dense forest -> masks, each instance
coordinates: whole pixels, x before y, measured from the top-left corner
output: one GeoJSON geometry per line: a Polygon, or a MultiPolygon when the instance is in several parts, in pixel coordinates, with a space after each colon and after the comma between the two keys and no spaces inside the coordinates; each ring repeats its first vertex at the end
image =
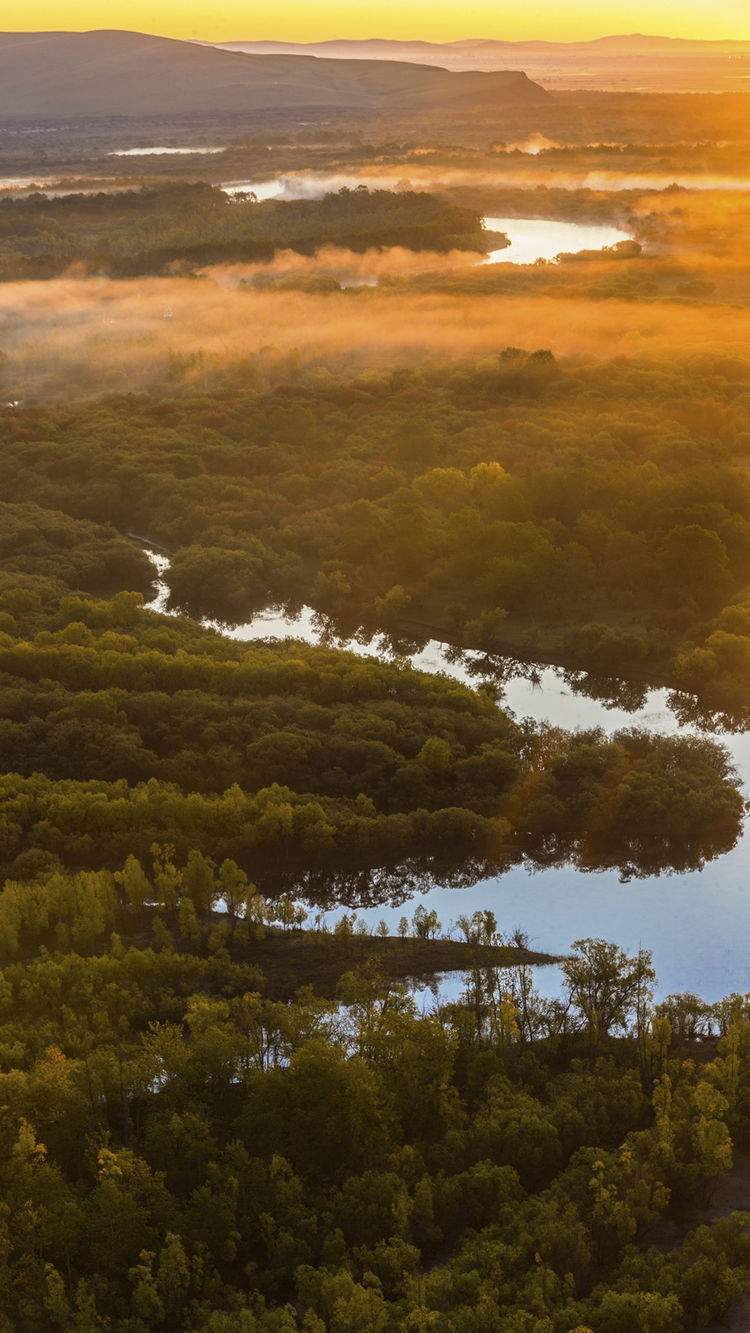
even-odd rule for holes
{"type": "MultiPolygon", "coordinates": [[[[726,752],[710,740],[541,729],[503,712],[490,691],[303,642],[239,644],[189,619],[144,610],[155,572],[145,552],[113,526],[103,448],[123,485],[115,440],[139,438],[138,416],[158,413],[144,432],[154,460],[170,456],[182,419],[222,465],[226,404],[133,403],[104,406],[92,437],[90,411],[6,414],[8,478],[33,480],[35,497],[3,502],[0,562],[0,962],[2,1312],[8,1328],[123,1332],[437,1329],[517,1333],[669,1333],[707,1328],[742,1295],[750,1253],[745,1217],[710,1204],[748,1133],[748,1007],[739,996],[713,1007],[679,994],[654,1007],[651,957],[580,939],[562,962],[563,992],[552,1002],[536,993],[525,937],[504,938],[491,911],[457,917],[458,939],[442,940],[436,913],[419,904],[392,940],[384,923],[371,941],[354,913],[324,918],[357,885],[358,901],[411,895],[420,875],[456,877],[511,863],[615,865],[626,875],[699,865],[733,845],[744,807],[726,752]],[[466,971],[465,995],[426,1014],[398,976],[433,971],[439,958],[466,971]],[[78,513],[87,494],[98,519],[78,513]]],[[[298,403],[284,395],[255,404],[292,428],[299,432],[298,403]]],[[[233,419],[254,428],[248,399],[233,419]]]]}
{"type": "MultiPolygon", "coordinates": [[[[255,967],[229,958],[225,933],[203,945],[195,908],[182,921],[195,938],[191,952],[178,952],[163,922],[154,947],[132,947],[115,931],[103,953],[87,954],[94,904],[119,897],[123,919],[151,884],[133,859],[113,878],[101,872],[65,882],[59,875],[17,897],[38,920],[50,913],[58,923],[57,944],[37,957],[5,966],[0,1001],[0,1047],[13,1070],[2,1074],[3,1309],[8,1328],[100,1330],[305,1330],[335,1333],[428,1329],[499,1333],[671,1333],[709,1328],[743,1292],[750,1255],[746,1214],[729,1215],[689,1229],[684,1220],[705,1206],[748,1132],[748,1012],[739,996],[711,1009],[691,995],[672,996],[655,1009],[648,1000],[654,976],[647,952],[630,957],[599,941],[579,940],[565,963],[561,1001],[541,1001],[526,965],[471,970],[463,1002],[421,1015],[407,991],[367,967],[342,977],[338,1005],[305,991],[292,1004],[268,1000],[255,967]]],[[[162,859],[155,874],[193,904],[205,875],[191,858],[182,878],[162,859]]]]}
{"type": "Polygon", "coordinates": [[[472,855],[500,865],[522,855],[546,865],[572,858],[587,866],[618,866],[626,875],[700,864],[733,845],[739,831],[743,806],[726,753],[707,739],[659,737],[635,730],[607,738],[600,732],[570,734],[515,721],[489,695],[441,677],[297,642],[241,645],[187,620],[160,618],[142,609],[138,592],[94,599],[79,592],[80,568],[54,558],[55,542],[64,550],[79,529],[88,572],[98,541],[103,555],[120,550],[122,582],[150,567],[143,553],[102,526],[53,514],[34,505],[3,505],[10,531],[34,533],[24,558],[14,550],[0,576],[0,751],[3,821],[0,854],[5,874],[118,865],[130,852],[144,856],[154,842],[236,859],[250,873],[394,865],[416,856],[456,864],[472,855]]]}
{"type": "MultiPolygon", "coordinates": [[[[687,690],[698,690],[711,705],[741,712],[750,704],[750,633],[744,595],[750,568],[750,500],[745,469],[750,423],[747,371],[743,363],[705,358],[673,363],[557,361],[549,352],[509,349],[478,364],[376,373],[341,382],[324,375],[262,391],[155,400],[134,396],[88,405],[17,408],[4,412],[0,483],[16,515],[29,503],[64,512],[75,521],[111,523],[122,533],[135,530],[169,549],[172,603],[192,613],[239,623],[269,603],[315,606],[341,634],[384,629],[402,638],[438,637],[492,651],[555,654],[592,671],[659,675],[687,690]]],[[[121,587],[144,587],[124,569],[121,587]]]]}
{"type": "Polygon", "coordinates": [[[725,963],[741,885],[728,912],[719,859],[738,845],[747,810],[740,771],[701,725],[742,727],[750,715],[750,383],[747,358],[750,218],[748,96],[558,92],[533,106],[299,111],[15,123],[0,138],[0,722],[0,1333],[715,1333],[750,1287],[750,1213],[732,1211],[747,1197],[750,1144],[750,996],[705,1003],[679,979],[659,988],[649,944],[676,973],[657,923],[667,915],[673,955],[715,910],[704,949],[725,963]],[[681,729],[616,724],[570,731],[511,711],[510,671],[522,667],[532,691],[544,661],[567,669],[561,717],[575,718],[580,694],[628,710],[664,684],[681,729]],[[477,262],[505,242],[482,217],[617,224],[632,240],[527,264],[477,262]],[[266,181],[295,172],[374,185],[295,202],[226,194],[216,182],[266,181]],[[304,613],[320,643],[228,636],[267,607],[304,613]],[[628,949],[591,937],[587,891],[623,941],[628,905],[639,913],[628,949]],[[529,932],[545,903],[560,911],[535,950],[510,915],[521,878],[529,932]],[[473,687],[407,660],[433,638],[473,687]],[[119,156],[120,150],[157,144],[209,147],[205,155],[119,156]]]}
{"type": "Polygon", "coordinates": [[[325,243],[360,251],[379,246],[401,246],[416,250],[443,251],[455,248],[482,252],[488,246],[478,213],[430,194],[347,188],[318,200],[258,202],[253,195],[230,195],[205,183],[182,183],[106,193],[68,194],[58,198],[40,194],[0,198],[0,280],[50,278],[76,266],[118,277],[190,270],[227,261],[270,259],[276,250],[290,249],[309,254],[325,243]]]}

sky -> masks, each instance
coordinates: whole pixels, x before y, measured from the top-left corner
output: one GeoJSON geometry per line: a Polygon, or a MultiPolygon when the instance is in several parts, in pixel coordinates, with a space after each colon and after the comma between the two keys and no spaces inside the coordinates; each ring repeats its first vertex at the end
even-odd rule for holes
{"type": "Polygon", "coordinates": [[[566,0],[532,0],[527,6],[487,0],[366,0],[284,0],[276,6],[261,6],[242,0],[222,0],[221,5],[211,5],[202,0],[75,0],[3,0],[0,25],[4,31],[77,30],[92,28],[125,28],[183,38],[211,40],[272,39],[311,41],[337,37],[379,37],[444,41],[475,37],[563,40],[587,39],[614,33],[637,32],[687,37],[750,39],[750,0],[566,0]]]}

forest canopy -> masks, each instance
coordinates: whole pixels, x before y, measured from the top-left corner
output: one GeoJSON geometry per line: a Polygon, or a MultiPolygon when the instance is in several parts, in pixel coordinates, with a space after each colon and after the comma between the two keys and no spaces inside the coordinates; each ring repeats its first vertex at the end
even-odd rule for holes
{"type": "Polygon", "coordinates": [[[415,856],[449,864],[476,857],[501,865],[523,856],[544,865],[571,859],[585,866],[615,866],[627,875],[698,865],[734,845],[744,809],[727,753],[709,739],[659,737],[635,730],[607,738],[601,731],[570,733],[516,721],[488,696],[445,678],[297,642],[241,646],[193,624],[157,619],[127,593],[107,602],[72,595],[43,604],[36,586],[23,595],[0,592],[0,607],[9,604],[0,638],[0,806],[0,858],[6,875],[28,868],[111,866],[160,842],[236,860],[255,877],[303,870],[392,866],[415,856]]]}
{"type": "Polygon", "coordinates": [[[458,249],[482,252],[488,245],[478,212],[426,193],[346,188],[317,200],[258,202],[253,194],[231,195],[204,183],[181,183],[114,192],[70,194],[57,198],[41,194],[0,199],[0,281],[47,278],[59,275],[74,265],[115,276],[184,271],[229,261],[270,259],[277,249],[311,253],[324,243],[358,251],[378,246],[398,246],[431,251],[458,249]]]}
{"type": "MultiPolygon", "coordinates": [[[[658,1008],[648,1002],[654,974],[648,953],[629,956],[599,940],[578,940],[565,963],[562,1001],[543,1002],[524,964],[499,972],[474,969],[463,1002],[421,1014],[409,993],[366,968],[342,977],[339,1004],[302,992],[292,1004],[267,999],[257,970],[228,958],[225,932],[208,951],[176,952],[164,927],[157,947],[131,948],[115,933],[110,951],[88,957],[65,946],[4,968],[0,1005],[3,1107],[0,1164],[5,1232],[1,1298],[11,1326],[21,1328],[224,1331],[469,1329],[672,1333],[709,1328],[742,1295],[750,1257],[746,1214],[727,1215],[692,1229],[682,1224],[677,1243],[664,1243],[672,1225],[705,1203],[731,1164],[732,1142],[747,1141],[748,1003],[738,996],[711,1008],[690,995],[669,996],[658,1008]]],[[[63,903],[92,904],[96,875],[87,883],[48,882],[48,902],[63,903]]],[[[132,861],[119,878],[129,890],[143,870],[132,861]]]]}
{"type": "MultiPolygon", "coordinates": [[[[731,867],[747,811],[741,771],[712,736],[750,718],[749,96],[658,95],[574,89],[485,110],[468,99],[414,109],[390,95],[366,111],[279,109],[168,122],[147,116],[11,125],[0,143],[0,515],[0,1333],[710,1333],[740,1313],[750,1274],[750,1213],[732,1211],[746,1197],[750,1143],[750,995],[720,993],[710,973],[742,975],[742,906],[731,867]],[[541,234],[547,257],[521,264],[509,237],[541,234]],[[249,181],[308,198],[254,198],[249,181]],[[591,912],[628,946],[592,937],[591,912]],[[630,238],[598,251],[596,225],[630,238]],[[692,993],[696,955],[709,1000],[692,993]]],[[[724,87],[739,65],[720,56],[724,87]]]]}
{"type": "MultiPolygon", "coordinates": [[[[702,1206],[747,1135],[748,1009],[740,996],[712,1008],[687,995],[652,1006],[653,969],[647,952],[631,957],[599,940],[579,940],[563,963],[563,998],[546,1002],[535,990],[526,938],[504,939],[490,910],[457,919],[468,986],[460,1001],[423,1013],[405,985],[378,971],[412,930],[426,966],[442,926],[423,905],[364,963],[356,914],[343,912],[332,931],[318,913],[309,929],[299,890],[324,909],[347,903],[352,882],[374,902],[423,877],[473,875],[511,863],[615,865],[626,875],[700,864],[734,843],[744,807],[726,751],[711,741],[627,731],[567,733],[514,718],[488,693],[442,677],[301,642],[240,644],[187,618],[158,615],[117,581],[149,589],[153,568],[140,547],[106,522],[48,507],[54,474],[44,465],[31,498],[4,502],[0,578],[0,960],[0,1186],[4,1243],[0,1299],[11,1328],[214,1333],[269,1330],[528,1329],[528,1308],[552,1331],[706,1327],[742,1294],[749,1257],[745,1215],[722,1216],[665,1251],[649,1241],[702,1206]],[[291,993],[304,963],[336,984],[291,993]],[[281,998],[259,963],[284,970],[281,998]]],[[[72,441],[72,417],[58,437],[57,468],[87,487],[72,441]]],[[[25,443],[37,450],[38,419],[25,443]]]]}
{"type": "Polygon", "coordinates": [[[479,364],[282,384],[275,389],[170,398],[127,398],[62,408],[22,407],[4,413],[0,474],[4,495],[15,504],[43,504],[77,519],[143,533],[169,550],[172,605],[237,624],[268,604],[313,605],[343,635],[384,629],[411,638],[434,636],[481,649],[551,653],[594,671],[657,675],[740,711],[750,703],[743,598],[750,566],[750,501],[745,470],[750,423],[747,368],[742,362],[558,362],[549,352],[509,348],[479,364]]]}

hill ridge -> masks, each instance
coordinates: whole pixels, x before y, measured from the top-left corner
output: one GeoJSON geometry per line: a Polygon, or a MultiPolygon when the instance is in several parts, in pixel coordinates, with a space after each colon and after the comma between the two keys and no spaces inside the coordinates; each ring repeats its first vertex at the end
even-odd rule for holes
{"type": "Polygon", "coordinates": [[[88,32],[0,33],[0,117],[142,115],[259,111],[292,108],[417,110],[432,106],[494,107],[544,101],[549,95],[522,71],[450,71],[433,64],[371,59],[343,60],[320,58],[308,53],[248,54],[193,42],[118,29],[99,29],[88,32]]]}

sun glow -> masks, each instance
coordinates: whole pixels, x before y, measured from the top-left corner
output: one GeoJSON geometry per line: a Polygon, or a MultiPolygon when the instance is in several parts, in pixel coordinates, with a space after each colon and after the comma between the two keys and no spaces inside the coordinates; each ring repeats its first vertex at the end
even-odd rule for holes
{"type": "Polygon", "coordinates": [[[647,0],[610,0],[605,6],[595,0],[575,0],[563,7],[555,0],[539,0],[533,7],[498,6],[494,0],[476,0],[459,8],[453,0],[381,0],[373,5],[353,5],[347,0],[290,0],[281,7],[249,7],[244,0],[227,0],[217,9],[194,0],[162,0],[157,5],[140,0],[114,0],[103,9],[100,0],[39,0],[31,5],[23,0],[6,0],[0,26],[7,31],[52,30],[82,30],[92,28],[126,28],[183,38],[214,40],[248,39],[321,40],[337,37],[415,39],[446,41],[472,37],[561,40],[583,40],[615,32],[667,33],[673,36],[712,39],[750,39],[750,10],[746,0],[647,0]]]}

